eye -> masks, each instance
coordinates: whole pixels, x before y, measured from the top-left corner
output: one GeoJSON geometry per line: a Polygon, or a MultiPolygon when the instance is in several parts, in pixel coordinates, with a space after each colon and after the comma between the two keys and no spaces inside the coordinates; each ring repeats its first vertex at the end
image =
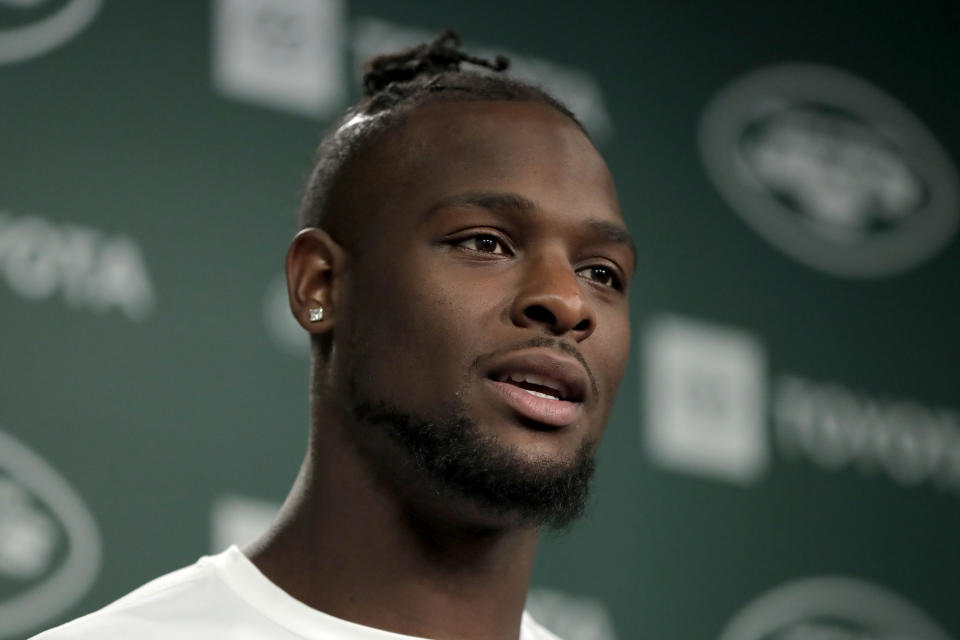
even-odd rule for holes
{"type": "Polygon", "coordinates": [[[619,290],[623,290],[622,282],[619,276],[613,268],[603,265],[592,265],[579,269],[578,273],[584,277],[601,285],[619,290]]]}
{"type": "Polygon", "coordinates": [[[507,255],[511,252],[507,249],[503,240],[497,236],[492,234],[477,234],[464,239],[457,242],[457,246],[481,253],[487,253],[495,255],[507,255]]]}

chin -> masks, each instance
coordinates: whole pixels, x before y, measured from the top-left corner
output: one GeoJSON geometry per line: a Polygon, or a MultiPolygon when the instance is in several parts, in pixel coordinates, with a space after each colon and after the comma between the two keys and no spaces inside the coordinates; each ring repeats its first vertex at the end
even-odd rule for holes
{"type": "Polygon", "coordinates": [[[483,412],[479,415],[463,405],[449,406],[429,414],[402,408],[383,400],[372,400],[354,384],[353,416],[359,428],[349,430],[380,475],[390,478],[396,490],[426,507],[428,512],[444,513],[486,527],[518,526],[563,528],[577,518],[584,509],[594,468],[595,442],[584,437],[588,426],[579,421],[569,427],[545,429],[521,422],[516,418],[483,412]],[[370,446],[381,441],[386,447],[370,446]]]}

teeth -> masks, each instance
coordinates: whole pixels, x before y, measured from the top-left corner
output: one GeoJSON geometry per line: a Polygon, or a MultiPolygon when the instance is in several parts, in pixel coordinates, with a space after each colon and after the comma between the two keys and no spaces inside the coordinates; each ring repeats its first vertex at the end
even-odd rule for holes
{"type": "Polygon", "coordinates": [[[516,383],[526,382],[532,384],[551,389],[554,393],[551,395],[528,389],[523,389],[527,392],[537,396],[552,399],[564,399],[564,394],[555,380],[535,374],[529,373],[519,373],[515,372],[498,376],[498,381],[504,382],[508,381],[516,383]]]}
{"type": "Polygon", "coordinates": [[[552,384],[550,380],[534,374],[524,374],[516,374],[520,376],[523,381],[542,386],[552,387],[552,384]]]}
{"type": "Polygon", "coordinates": [[[550,395],[536,391],[528,389],[522,389],[532,395],[539,397],[553,400],[557,400],[559,398],[556,396],[550,395]]]}

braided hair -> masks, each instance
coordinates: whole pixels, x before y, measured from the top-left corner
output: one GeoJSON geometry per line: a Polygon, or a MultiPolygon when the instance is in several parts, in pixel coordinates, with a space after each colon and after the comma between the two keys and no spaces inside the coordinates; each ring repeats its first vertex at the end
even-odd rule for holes
{"type": "Polygon", "coordinates": [[[364,64],[363,95],[359,102],[350,108],[320,143],[302,199],[299,216],[299,228],[322,227],[340,242],[344,242],[344,216],[330,210],[331,193],[336,189],[337,181],[351,161],[389,130],[402,122],[405,116],[425,103],[469,101],[526,101],[546,104],[568,117],[583,131],[583,126],[560,101],[536,86],[510,78],[503,73],[509,67],[509,60],[502,55],[489,60],[471,55],[461,50],[459,35],[446,29],[433,40],[396,53],[379,55],[364,64]],[[481,70],[462,70],[464,62],[481,70]]]}

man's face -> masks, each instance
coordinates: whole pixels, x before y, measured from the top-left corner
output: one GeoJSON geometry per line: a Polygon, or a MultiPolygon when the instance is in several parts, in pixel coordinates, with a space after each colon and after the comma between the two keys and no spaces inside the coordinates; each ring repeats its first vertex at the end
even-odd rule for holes
{"type": "MultiPolygon", "coordinates": [[[[454,494],[470,493],[474,482],[510,482],[502,476],[524,476],[520,491],[534,490],[540,480],[569,485],[571,475],[589,476],[591,457],[605,428],[629,353],[628,286],[635,258],[622,218],[612,180],[598,152],[574,122],[544,104],[525,102],[434,103],[419,108],[364,155],[351,172],[346,200],[364,227],[335,331],[332,370],[359,423],[390,423],[404,456],[425,447],[415,465],[397,465],[397,451],[375,440],[386,430],[364,430],[358,440],[378,468],[415,488],[425,465],[434,476],[475,461],[481,468],[455,487],[454,494]],[[458,440],[461,460],[445,450],[447,437],[470,431],[469,443],[458,440]],[[418,439],[428,428],[434,434],[426,445],[418,439]]],[[[517,490],[497,487],[479,490],[483,503],[496,511],[529,510],[526,504],[495,505],[499,494],[517,490]]]]}

